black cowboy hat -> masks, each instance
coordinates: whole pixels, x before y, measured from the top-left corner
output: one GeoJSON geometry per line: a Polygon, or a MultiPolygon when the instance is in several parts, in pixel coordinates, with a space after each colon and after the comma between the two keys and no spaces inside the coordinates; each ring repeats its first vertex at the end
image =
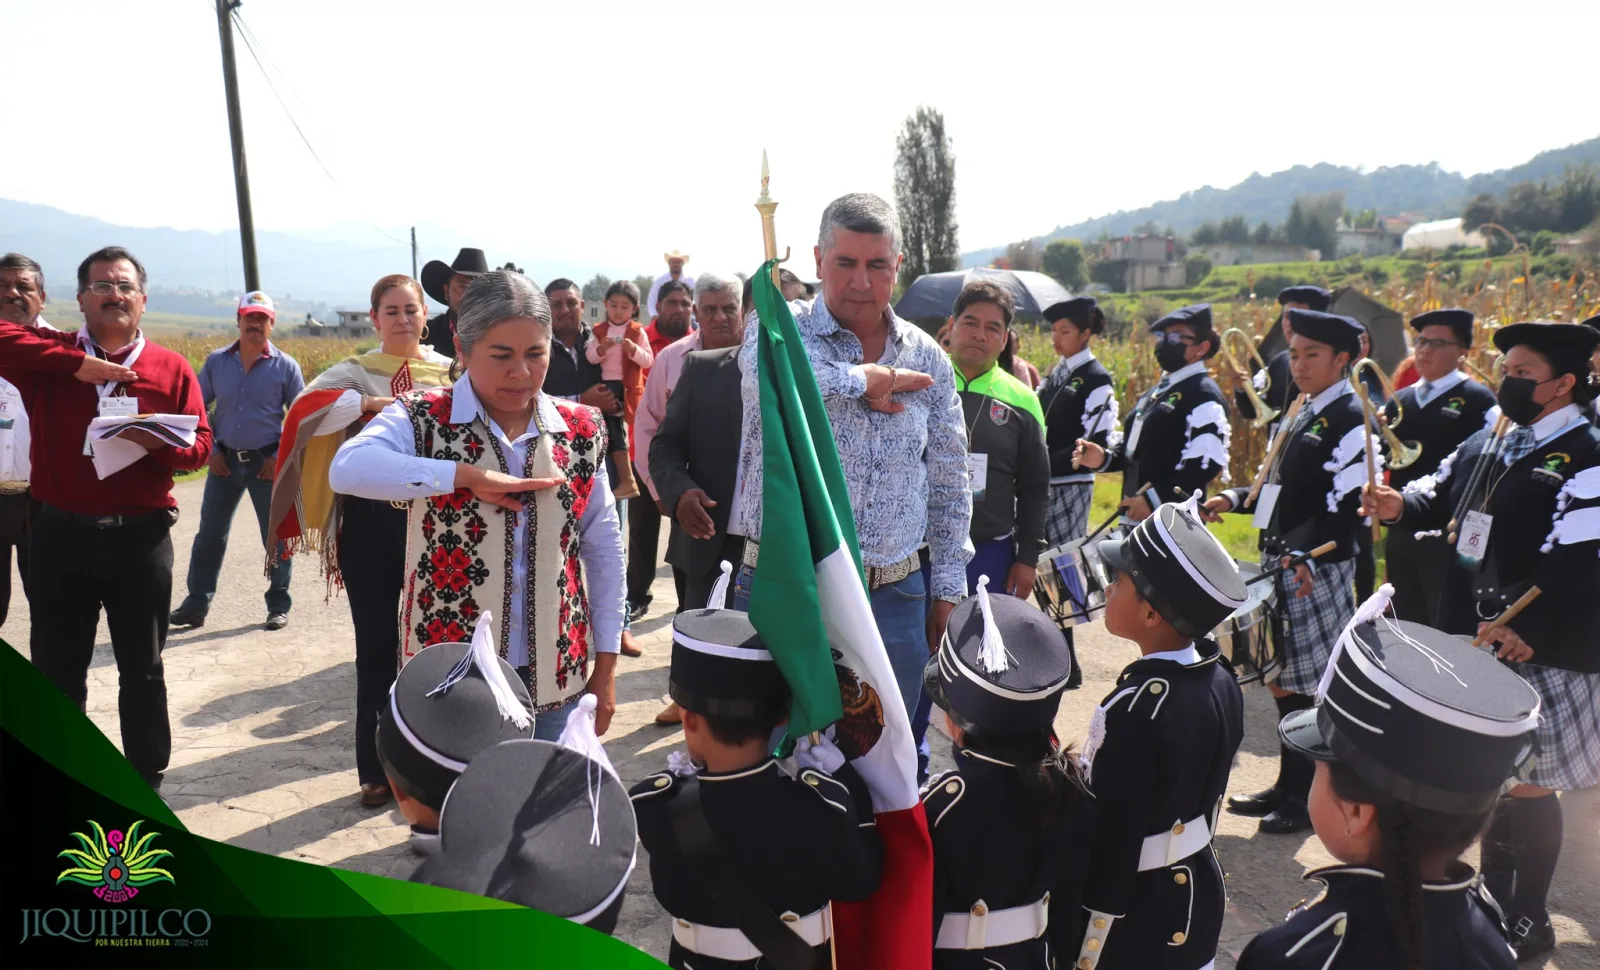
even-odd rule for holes
{"type": "Polygon", "coordinates": [[[421,270],[420,281],[425,293],[437,303],[448,305],[448,285],[452,276],[458,274],[475,277],[487,273],[489,269],[483,250],[474,248],[462,248],[452,263],[448,265],[439,260],[429,261],[421,270]]]}

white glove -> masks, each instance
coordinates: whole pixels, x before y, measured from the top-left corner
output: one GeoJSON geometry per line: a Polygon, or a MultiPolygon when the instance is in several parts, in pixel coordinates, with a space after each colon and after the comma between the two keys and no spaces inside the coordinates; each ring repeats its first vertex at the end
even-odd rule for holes
{"type": "Polygon", "coordinates": [[[847,762],[842,752],[831,739],[824,736],[814,743],[810,735],[797,739],[793,758],[800,766],[822,771],[831,775],[836,772],[847,762]]]}

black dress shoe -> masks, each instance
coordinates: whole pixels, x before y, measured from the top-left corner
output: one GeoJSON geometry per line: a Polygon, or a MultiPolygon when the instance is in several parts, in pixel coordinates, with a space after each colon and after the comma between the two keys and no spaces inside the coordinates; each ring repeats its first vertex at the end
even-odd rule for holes
{"type": "Polygon", "coordinates": [[[169,627],[182,627],[199,628],[205,624],[206,616],[181,608],[171,610],[169,616],[169,627]]]}
{"type": "Polygon", "coordinates": [[[281,613],[274,613],[269,615],[264,625],[264,629],[268,631],[278,631],[284,629],[288,625],[289,619],[287,614],[281,613]]]}
{"type": "Polygon", "coordinates": [[[1556,941],[1552,924],[1547,917],[1540,923],[1534,923],[1529,917],[1513,917],[1508,920],[1509,928],[1508,939],[1519,963],[1540,958],[1554,950],[1556,941]]]}
{"type": "Polygon", "coordinates": [[[1256,794],[1231,796],[1227,800],[1228,811],[1232,814],[1248,817],[1264,817],[1276,810],[1285,801],[1285,796],[1274,787],[1269,788],[1256,794]]]}
{"type": "Polygon", "coordinates": [[[1299,802],[1286,800],[1274,811],[1261,819],[1258,831],[1269,834],[1292,834],[1311,829],[1312,825],[1307,806],[1299,802]]]}
{"type": "Polygon", "coordinates": [[[638,622],[644,619],[648,612],[650,603],[647,601],[641,604],[637,604],[632,607],[629,613],[629,618],[631,622],[638,622]]]}

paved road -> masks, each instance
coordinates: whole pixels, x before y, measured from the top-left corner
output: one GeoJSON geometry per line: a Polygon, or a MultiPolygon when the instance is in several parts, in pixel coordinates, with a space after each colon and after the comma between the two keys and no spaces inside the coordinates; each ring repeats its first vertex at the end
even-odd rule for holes
{"type": "MultiPolygon", "coordinates": [[[[190,829],[207,837],[296,859],[403,878],[418,864],[405,845],[407,828],[397,810],[363,810],[357,803],[351,736],[355,690],[353,633],[343,596],[325,602],[323,582],[310,560],[293,577],[295,604],[289,629],[267,634],[257,529],[247,502],[239,510],[217,600],[205,628],[172,636],[165,653],[175,751],[162,794],[190,829]]],[[[1309,892],[1299,877],[1305,868],[1332,861],[1315,838],[1259,836],[1252,821],[1223,815],[1216,847],[1230,875],[1231,897],[1219,966],[1227,968],[1252,935],[1274,922],[1309,892]]],[[[665,569],[654,586],[654,610],[636,628],[646,656],[620,662],[618,713],[604,742],[626,783],[663,768],[669,751],[681,743],[681,733],[651,723],[663,703],[674,592],[665,569]]],[[[1600,792],[1593,790],[1564,799],[1568,840],[1552,901],[1560,945],[1548,968],[1600,967],[1600,837],[1600,792]]],[[[1057,724],[1062,737],[1081,740],[1094,706],[1136,653],[1132,645],[1110,638],[1096,625],[1078,635],[1087,685],[1066,696],[1057,724]]],[[[1264,689],[1247,690],[1247,734],[1232,781],[1235,792],[1265,787],[1275,774],[1276,752],[1272,704],[1264,689]]],[[[669,937],[642,863],[625,902],[619,936],[661,958],[669,937]]],[[[103,623],[90,677],[88,715],[118,743],[115,666],[103,623]]],[[[178,598],[181,594],[204,481],[190,481],[176,489],[184,513],[175,531],[178,598]]],[[[26,654],[30,621],[19,589],[1,636],[26,654]]],[[[936,750],[936,768],[949,767],[948,750],[936,750]]]]}

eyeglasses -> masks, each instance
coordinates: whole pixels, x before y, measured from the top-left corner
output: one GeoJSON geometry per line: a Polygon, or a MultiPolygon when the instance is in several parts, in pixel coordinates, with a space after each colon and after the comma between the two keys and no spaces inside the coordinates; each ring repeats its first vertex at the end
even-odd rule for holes
{"type": "Polygon", "coordinates": [[[1458,342],[1446,339],[1439,339],[1418,337],[1414,339],[1414,348],[1419,351],[1423,351],[1461,346],[1458,342]]]}
{"type": "Polygon", "coordinates": [[[1185,346],[1191,346],[1198,342],[1197,339],[1181,333],[1170,331],[1162,331],[1156,335],[1158,343],[1179,344],[1185,346]]]}
{"type": "Polygon", "coordinates": [[[89,285],[89,290],[95,294],[104,296],[117,293],[123,296],[130,296],[140,292],[139,284],[133,282],[125,281],[114,282],[110,281],[95,281],[89,285]]]}

